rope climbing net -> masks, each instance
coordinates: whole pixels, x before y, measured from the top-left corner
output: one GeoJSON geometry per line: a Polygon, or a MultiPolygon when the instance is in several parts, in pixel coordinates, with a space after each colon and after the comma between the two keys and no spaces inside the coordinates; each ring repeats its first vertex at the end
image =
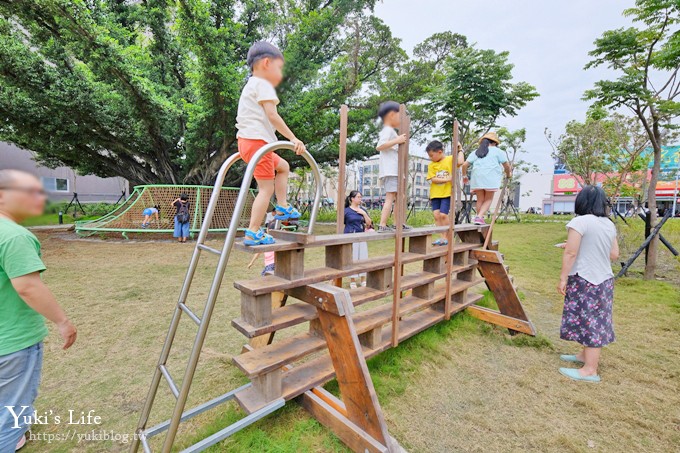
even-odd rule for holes
{"type": "MultiPolygon", "coordinates": [[[[187,195],[190,206],[191,219],[190,224],[190,232],[195,233],[200,231],[207,207],[214,188],[210,186],[184,185],[144,185],[136,186],[130,196],[111,212],[97,219],[80,221],[76,222],[75,230],[77,234],[84,237],[99,233],[120,233],[124,236],[128,233],[172,233],[174,229],[174,218],[177,210],[171,204],[183,193],[187,195]],[[159,217],[151,216],[147,228],[142,227],[144,217],[143,213],[144,209],[159,206],[159,217]]],[[[222,187],[209,232],[226,232],[228,228],[240,189],[231,187],[222,187]]],[[[252,205],[255,195],[255,191],[251,189],[246,201],[246,205],[239,224],[239,228],[246,228],[250,217],[252,205]]]]}

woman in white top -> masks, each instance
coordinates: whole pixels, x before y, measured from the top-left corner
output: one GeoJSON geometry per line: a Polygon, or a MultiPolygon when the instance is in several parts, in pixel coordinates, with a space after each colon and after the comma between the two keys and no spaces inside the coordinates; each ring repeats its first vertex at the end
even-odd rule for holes
{"type": "Polygon", "coordinates": [[[599,382],[598,367],[602,347],[615,340],[612,318],[614,279],[610,261],[618,259],[619,249],[616,237],[616,229],[609,217],[606,195],[601,187],[585,186],[575,200],[576,217],[567,224],[568,236],[564,249],[562,270],[558,290],[565,298],[560,337],[565,340],[578,342],[584,349],[576,355],[561,355],[563,361],[582,364],[581,368],[560,368],[560,373],[576,381],[599,382]]]}

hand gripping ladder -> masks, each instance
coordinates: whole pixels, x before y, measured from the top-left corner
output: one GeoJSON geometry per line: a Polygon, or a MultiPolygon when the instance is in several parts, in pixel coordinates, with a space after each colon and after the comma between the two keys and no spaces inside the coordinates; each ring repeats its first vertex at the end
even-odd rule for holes
{"type": "MultiPolygon", "coordinates": [[[[170,453],[180,423],[234,398],[235,394],[251,385],[247,384],[193,408],[185,411],[185,406],[199,358],[235,239],[256,165],[265,155],[276,150],[294,150],[294,144],[284,141],[279,141],[264,146],[256,152],[246,169],[224,244],[221,251],[205,245],[206,239],[226,174],[232,165],[241,157],[237,154],[230,156],[220,168],[189,266],[169,328],[135,434],[130,451],[137,452],[141,443],[144,453],[151,453],[149,438],[167,431],[162,448],[162,453],[170,453]],[[197,332],[181,384],[179,387],[172,378],[166,366],[175,335],[179,325],[183,313],[199,327],[197,332]],[[203,251],[216,255],[219,259],[202,315],[198,317],[186,304],[187,298],[200,256],[203,251]],[[166,380],[170,390],[176,401],[171,418],[148,429],[147,425],[161,378],[166,380]]],[[[187,452],[200,452],[224,439],[280,408],[286,403],[283,399],[279,399],[182,451],[187,452]]],[[[312,169],[316,183],[316,191],[309,222],[309,233],[313,231],[319,207],[322,192],[321,177],[317,163],[306,150],[303,156],[312,169]]]]}

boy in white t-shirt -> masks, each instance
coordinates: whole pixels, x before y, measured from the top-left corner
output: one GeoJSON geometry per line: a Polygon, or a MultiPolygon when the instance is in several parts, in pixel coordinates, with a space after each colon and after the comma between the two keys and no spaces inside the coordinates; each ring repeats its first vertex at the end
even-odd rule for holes
{"type": "MultiPolygon", "coordinates": [[[[237,117],[237,134],[239,155],[248,164],[257,151],[267,144],[277,141],[276,130],[295,144],[295,151],[299,156],[306,150],[305,146],[288,127],[277,111],[279,101],[275,88],[281,83],[283,76],[284,56],[277,47],[264,41],[253,43],[247,54],[247,63],[251,71],[251,75],[242,91],[238,106],[237,117]]],[[[260,228],[273,194],[275,194],[277,203],[275,218],[281,220],[294,220],[300,218],[300,213],[287,203],[287,187],[290,170],[289,163],[273,152],[264,156],[257,164],[254,174],[258,187],[258,194],[253,203],[249,227],[245,234],[244,245],[261,245],[275,243],[274,239],[260,228]]]]}
{"type": "Polygon", "coordinates": [[[378,142],[375,149],[380,152],[379,157],[379,177],[386,193],[385,199],[378,228],[378,233],[394,231],[393,227],[386,225],[391,212],[393,204],[397,198],[398,178],[398,145],[405,143],[406,139],[406,134],[398,135],[395,129],[400,125],[400,107],[398,103],[393,101],[386,101],[379,106],[378,114],[383,123],[383,128],[380,133],[378,142]]]}

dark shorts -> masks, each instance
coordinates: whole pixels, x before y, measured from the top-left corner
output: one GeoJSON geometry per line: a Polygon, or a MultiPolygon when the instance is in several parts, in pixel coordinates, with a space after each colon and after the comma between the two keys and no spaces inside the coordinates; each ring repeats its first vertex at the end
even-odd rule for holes
{"type": "Polygon", "coordinates": [[[439,211],[443,214],[449,214],[450,210],[450,197],[443,198],[432,198],[431,201],[432,211],[439,211]]]}

